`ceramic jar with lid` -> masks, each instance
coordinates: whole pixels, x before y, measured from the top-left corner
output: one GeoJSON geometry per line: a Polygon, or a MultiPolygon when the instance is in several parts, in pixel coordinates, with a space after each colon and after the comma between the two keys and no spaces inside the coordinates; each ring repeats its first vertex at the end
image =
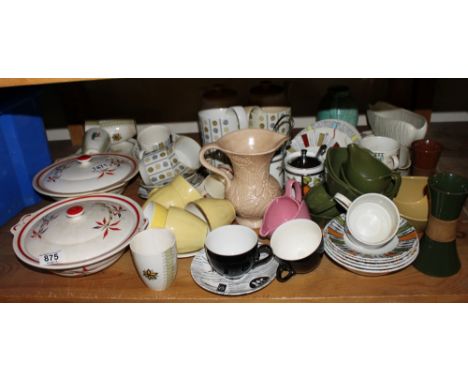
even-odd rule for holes
{"type": "Polygon", "coordinates": [[[359,114],[357,104],[352,96],[348,87],[346,86],[333,86],[328,88],[327,92],[320,102],[319,105],[319,110],[317,114],[317,120],[334,119],[343,120],[354,126],[357,126],[359,114]]]}
{"type": "Polygon", "coordinates": [[[315,185],[323,182],[324,176],[324,164],[320,160],[304,149],[300,152],[296,152],[288,154],[285,159],[285,176],[286,180],[291,179],[298,181],[302,184],[304,195],[315,185]]]}

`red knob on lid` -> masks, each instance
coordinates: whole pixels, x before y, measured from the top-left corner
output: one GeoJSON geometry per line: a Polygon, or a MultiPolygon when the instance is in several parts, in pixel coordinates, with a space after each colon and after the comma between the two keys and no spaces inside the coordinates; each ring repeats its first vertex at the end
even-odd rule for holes
{"type": "Polygon", "coordinates": [[[78,157],[77,160],[82,163],[86,163],[87,162],[91,159],[91,155],[82,155],[78,157]]]}
{"type": "Polygon", "coordinates": [[[77,206],[73,206],[67,209],[66,213],[67,215],[67,217],[75,217],[80,216],[84,213],[84,209],[82,206],[76,205],[77,206]]]}

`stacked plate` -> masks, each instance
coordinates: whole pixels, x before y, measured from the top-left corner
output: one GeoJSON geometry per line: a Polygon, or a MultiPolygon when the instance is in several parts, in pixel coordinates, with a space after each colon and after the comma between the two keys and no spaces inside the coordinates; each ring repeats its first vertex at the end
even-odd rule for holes
{"type": "Polygon", "coordinates": [[[401,219],[398,233],[392,241],[381,248],[375,249],[369,249],[358,247],[349,239],[346,231],[345,214],[342,214],[329,222],[323,230],[325,250],[328,256],[337,263],[347,269],[355,273],[368,276],[378,276],[383,275],[401,270],[409,266],[416,258],[419,252],[419,241],[416,231],[405,219],[401,219]]]}
{"type": "Polygon", "coordinates": [[[345,147],[350,144],[359,142],[361,139],[361,135],[355,127],[345,121],[330,119],[317,122],[312,126],[306,128],[299,132],[292,141],[288,151],[293,152],[300,151],[303,149],[307,149],[315,154],[318,150],[320,146],[325,144],[328,148],[335,147],[345,147]]]}
{"type": "Polygon", "coordinates": [[[95,273],[108,267],[118,260],[134,235],[144,229],[147,223],[143,216],[141,208],[136,202],[124,196],[112,194],[97,194],[95,195],[85,195],[56,202],[32,214],[24,216],[10,231],[14,235],[13,248],[16,255],[21,261],[34,268],[45,270],[64,276],[74,277],[95,273]]]}

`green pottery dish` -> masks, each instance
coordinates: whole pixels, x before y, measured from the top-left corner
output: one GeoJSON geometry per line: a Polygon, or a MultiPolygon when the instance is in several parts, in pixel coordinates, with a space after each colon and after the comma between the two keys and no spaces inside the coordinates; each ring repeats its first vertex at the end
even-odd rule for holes
{"type": "Polygon", "coordinates": [[[350,144],[347,148],[348,152],[348,159],[343,165],[344,172],[349,183],[362,192],[366,193],[369,192],[381,193],[389,186],[394,176],[393,172],[383,163],[374,157],[369,150],[360,147],[354,144],[350,144]]]}
{"type": "Polygon", "coordinates": [[[323,183],[319,183],[321,184],[316,185],[309,190],[305,197],[305,200],[310,212],[314,214],[322,213],[323,212],[334,207],[335,207],[336,203],[333,198],[333,197],[329,195],[323,183]]]}
{"type": "MultiPolygon", "coordinates": [[[[327,155],[325,161],[325,184],[329,195],[333,197],[336,193],[340,193],[352,200],[367,192],[357,189],[340,177],[341,169],[348,159],[348,150],[345,148],[332,148],[327,151],[327,155]]],[[[376,191],[383,194],[391,199],[393,199],[398,192],[401,182],[401,177],[398,173],[393,173],[390,182],[383,190],[376,191]]],[[[371,160],[376,160],[373,156],[371,160]]]]}

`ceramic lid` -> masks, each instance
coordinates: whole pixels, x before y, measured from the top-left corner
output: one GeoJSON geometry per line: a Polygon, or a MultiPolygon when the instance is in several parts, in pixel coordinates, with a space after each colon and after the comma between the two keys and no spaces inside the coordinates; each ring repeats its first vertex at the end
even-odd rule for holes
{"type": "Polygon", "coordinates": [[[202,98],[201,110],[217,108],[226,108],[237,105],[239,103],[238,99],[238,95],[236,91],[219,84],[217,84],[212,87],[203,93],[202,98]]]}
{"type": "Polygon", "coordinates": [[[51,196],[64,197],[103,191],[112,189],[116,186],[124,184],[137,174],[138,170],[138,165],[135,159],[126,155],[113,153],[103,153],[105,154],[82,155],[62,160],[51,165],[40,171],[33,179],[33,187],[40,193],[51,196]]]}
{"type": "Polygon", "coordinates": [[[249,101],[252,105],[265,106],[289,106],[290,103],[288,102],[285,88],[282,86],[274,84],[269,81],[262,81],[259,85],[252,87],[250,91],[250,97],[249,101]]]}
{"type": "Polygon", "coordinates": [[[321,161],[316,158],[312,156],[308,156],[307,150],[303,149],[302,151],[301,149],[301,154],[292,159],[289,163],[290,166],[302,169],[308,169],[316,167],[321,165],[321,161]]]}
{"type": "Polygon", "coordinates": [[[13,245],[16,255],[24,262],[36,267],[54,270],[72,268],[101,261],[124,249],[134,235],[142,229],[145,223],[140,206],[132,200],[124,196],[111,194],[96,194],[67,199],[52,204],[31,215],[26,216],[11,230],[14,235],[13,245]],[[59,259],[56,263],[44,264],[43,256],[57,254],[59,259]]]}

